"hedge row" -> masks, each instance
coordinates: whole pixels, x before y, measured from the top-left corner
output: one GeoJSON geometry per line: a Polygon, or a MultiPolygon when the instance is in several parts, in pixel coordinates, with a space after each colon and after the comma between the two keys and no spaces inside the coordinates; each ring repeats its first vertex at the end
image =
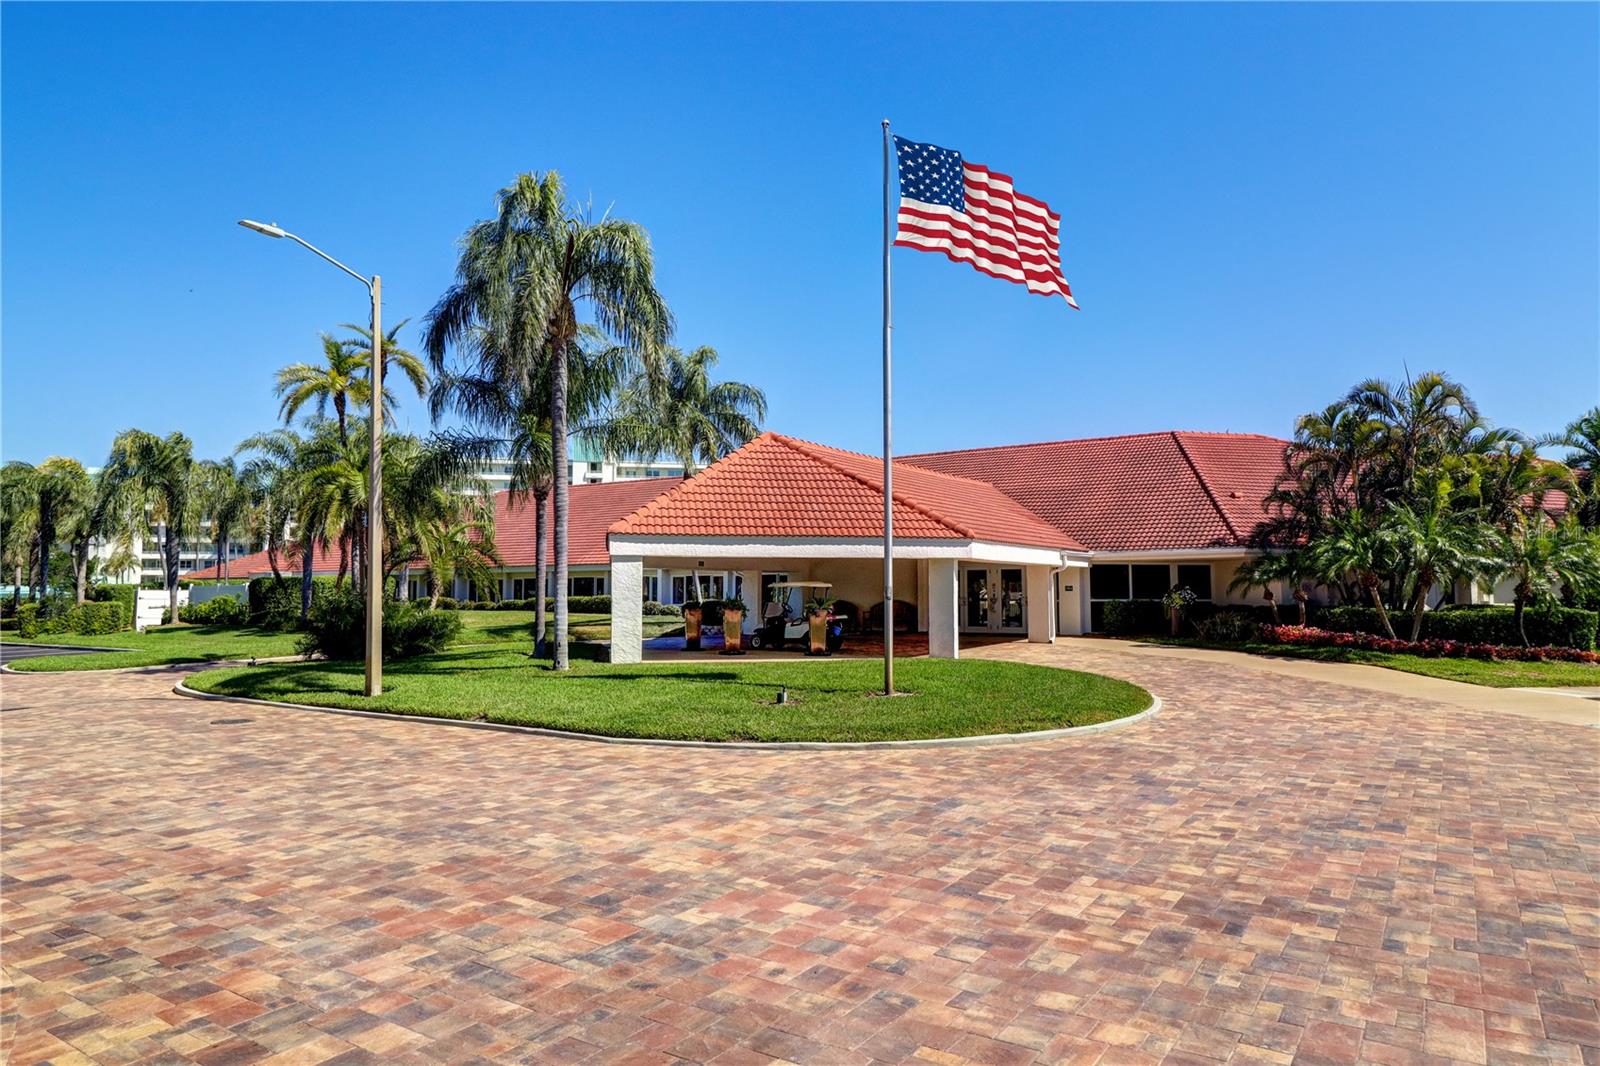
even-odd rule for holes
{"type": "MultiPolygon", "coordinates": [[[[1421,635],[1424,640],[1453,641],[1487,645],[1520,645],[1524,642],[1516,627],[1514,607],[1495,605],[1445,607],[1424,613],[1421,635]]],[[[1526,609],[1524,622],[1529,644],[1591,650],[1595,648],[1600,613],[1563,607],[1542,606],[1526,609]]],[[[1321,627],[1332,631],[1385,636],[1375,608],[1356,606],[1340,606],[1323,611],[1321,627]]],[[[1390,619],[1397,636],[1410,634],[1411,617],[1403,612],[1390,612],[1390,619]]]]}
{"type": "Polygon", "coordinates": [[[183,622],[199,625],[238,626],[246,625],[250,619],[250,611],[248,605],[243,601],[231,596],[219,596],[209,600],[180,608],[180,617],[183,622]]]}
{"type": "Polygon", "coordinates": [[[127,625],[132,626],[136,611],[136,600],[139,584],[106,584],[95,586],[92,595],[94,600],[115,602],[123,605],[127,625]]]}
{"type": "Polygon", "coordinates": [[[1262,627],[1262,637],[1270,643],[1308,647],[1341,647],[1429,657],[1442,657],[1513,661],[1562,661],[1600,664],[1600,652],[1563,646],[1522,647],[1444,639],[1394,640],[1362,632],[1339,632],[1311,627],[1288,626],[1262,627]]]}
{"type": "Polygon", "coordinates": [[[46,617],[40,617],[40,605],[36,603],[19,604],[17,615],[19,636],[26,638],[57,634],[101,635],[115,633],[127,627],[129,618],[121,603],[113,601],[92,601],[60,609],[46,617]]]}
{"type": "MultiPolygon", "coordinates": [[[[1113,600],[1104,602],[1101,631],[1113,637],[1170,633],[1170,622],[1166,607],[1159,600],[1113,600]]],[[[1183,610],[1184,630],[1198,630],[1221,611],[1234,615],[1245,615],[1260,625],[1274,624],[1271,606],[1260,602],[1245,604],[1217,604],[1209,602],[1196,602],[1183,610]]],[[[1298,605],[1292,600],[1278,604],[1279,621],[1293,623],[1298,619],[1298,605]]],[[[1316,622],[1322,610],[1313,604],[1308,606],[1308,623],[1316,622]]]]}
{"type": "MultiPolygon", "coordinates": [[[[287,575],[281,578],[265,577],[253,579],[248,584],[248,622],[264,628],[284,630],[295,628],[299,625],[302,582],[298,575],[291,577],[287,575]]],[[[313,578],[312,593],[312,609],[321,598],[333,591],[337,578],[322,576],[313,578]]]]}
{"type": "MultiPolygon", "coordinates": [[[[494,601],[467,601],[445,596],[440,598],[438,606],[444,610],[523,610],[532,611],[537,609],[537,598],[505,599],[494,601]]],[[[609,595],[592,596],[569,596],[568,601],[569,612],[576,613],[610,614],[612,601],[609,595]]],[[[555,603],[554,597],[548,597],[544,600],[546,612],[554,611],[555,603]]],[[[650,613],[647,603],[645,613],[650,613]]]]}

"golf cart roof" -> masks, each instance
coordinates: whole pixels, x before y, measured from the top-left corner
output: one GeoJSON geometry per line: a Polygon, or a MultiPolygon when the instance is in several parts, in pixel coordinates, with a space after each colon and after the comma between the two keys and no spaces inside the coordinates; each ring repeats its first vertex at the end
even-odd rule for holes
{"type": "Polygon", "coordinates": [[[771,583],[770,588],[831,588],[833,583],[824,581],[779,581],[771,583]]]}

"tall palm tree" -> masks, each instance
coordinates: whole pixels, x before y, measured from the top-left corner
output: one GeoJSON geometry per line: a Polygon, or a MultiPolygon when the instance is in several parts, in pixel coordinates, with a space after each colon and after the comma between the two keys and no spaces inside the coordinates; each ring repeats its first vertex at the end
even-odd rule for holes
{"type": "Polygon", "coordinates": [[[1439,584],[1456,576],[1481,572],[1488,564],[1488,529],[1475,511],[1457,509],[1453,503],[1451,483],[1440,476],[1418,504],[1397,504],[1386,513],[1378,535],[1388,541],[1397,557],[1406,561],[1411,577],[1412,642],[1419,639],[1429,594],[1439,584]]]}
{"type": "Polygon", "coordinates": [[[105,490],[95,508],[101,517],[120,510],[139,522],[154,520],[162,531],[165,586],[168,590],[170,617],[175,621],[179,618],[178,589],[179,559],[183,538],[195,522],[196,484],[192,442],[178,431],[163,438],[142,430],[130,429],[119,434],[114,440],[103,474],[105,490]]]}
{"type": "Polygon", "coordinates": [[[205,460],[200,463],[197,473],[201,514],[211,523],[211,535],[215,550],[219,575],[227,580],[232,541],[245,522],[251,501],[247,486],[240,478],[240,473],[230,457],[220,460],[205,460]]]}
{"type": "MultiPolygon", "coordinates": [[[[461,347],[471,351],[471,372],[447,371],[437,376],[429,398],[431,414],[436,421],[447,412],[455,412],[475,427],[476,431],[445,434],[455,448],[482,461],[510,456],[510,495],[513,502],[532,500],[535,522],[535,585],[537,589],[533,657],[544,657],[547,648],[544,597],[547,586],[548,506],[554,483],[553,452],[548,411],[549,364],[545,362],[531,378],[519,376],[498,337],[480,325],[469,330],[461,347]]],[[[596,328],[585,325],[567,356],[569,416],[580,426],[594,425],[612,403],[620,384],[638,373],[640,363],[629,350],[608,343],[596,328]]]]}
{"type": "MultiPolygon", "coordinates": [[[[80,523],[82,516],[93,509],[93,482],[81,463],[74,459],[57,456],[48,458],[36,468],[33,484],[37,499],[37,535],[39,558],[39,582],[41,589],[48,591],[50,555],[63,531],[80,523]]],[[[82,602],[81,576],[77,602],[82,602]]],[[[49,601],[46,597],[43,610],[49,611],[49,601]]],[[[87,556],[87,536],[84,540],[84,555],[87,556]]]]}
{"type": "Polygon", "coordinates": [[[1414,483],[1420,470],[1436,461],[1472,428],[1482,426],[1479,411],[1462,385],[1437,372],[1426,372],[1398,386],[1372,378],[1353,387],[1346,402],[1377,425],[1376,446],[1393,467],[1388,481],[1398,494],[1407,491],[1414,483]]]}
{"type": "Polygon", "coordinates": [[[1391,639],[1395,639],[1395,632],[1379,590],[1382,574],[1393,556],[1390,545],[1363,511],[1358,508],[1330,520],[1326,533],[1310,546],[1310,560],[1313,570],[1326,582],[1339,584],[1352,577],[1376,610],[1385,633],[1391,639]]]}
{"type": "Polygon", "coordinates": [[[300,623],[306,622],[312,601],[314,556],[317,542],[326,542],[326,532],[306,509],[311,474],[323,456],[336,447],[337,437],[333,423],[323,420],[311,423],[310,437],[285,427],[247,438],[238,447],[235,454],[249,456],[242,473],[254,502],[251,521],[255,535],[264,541],[274,577],[282,579],[277,559],[280,552],[298,554],[301,584],[300,623]],[[291,551],[286,551],[289,525],[294,524],[298,538],[291,551]]]}
{"type": "Polygon", "coordinates": [[[429,313],[424,347],[436,371],[443,371],[447,350],[462,343],[473,327],[483,327],[498,339],[493,348],[508,360],[502,385],[536,395],[533,386],[541,366],[548,366],[555,556],[555,669],[568,669],[567,547],[569,378],[568,356],[580,336],[580,313],[587,313],[605,334],[642,355],[667,342],[673,320],[655,283],[653,253],[643,226],[607,216],[597,219],[570,201],[558,173],[521,174],[498,194],[496,217],[476,223],[462,238],[455,281],[429,313]]]}
{"type": "Polygon", "coordinates": [[[700,465],[713,463],[758,435],[766,415],[766,397],[759,387],[732,381],[713,383],[711,373],[718,360],[717,352],[707,345],[686,354],[677,348],[664,348],[658,368],[642,367],[619,396],[615,411],[607,420],[599,436],[610,452],[652,458],[667,454],[681,461],[686,475],[693,475],[700,465]]]}
{"type": "Polygon", "coordinates": [[[457,521],[439,521],[425,524],[419,528],[419,554],[428,566],[430,607],[435,609],[444,590],[458,575],[482,586],[494,580],[495,568],[501,564],[493,539],[493,525],[471,517],[464,517],[457,521]]]}
{"type": "MultiPolygon", "coordinates": [[[[303,407],[313,403],[318,416],[324,416],[331,405],[341,439],[347,438],[351,408],[371,407],[371,330],[351,323],[340,327],[352,331],[358,336],[351,338],[338,338],[329,333],[320,334],[324,356],[321,364],[302,362],[283,367],[278,371],[276,391],[281,400],[280,417],[286,423],[292,422],[303,407]]],[[[397,344],[397,334],[408,320],[404,320],[385,334],[384,367],[399,369],[414,387],[419,398],[425,394],[428,381],[427,369],[418,357],[397,344]]],[[[385,384],[384,401],[387,421],[392,419],[392,412],[397,403],[394,393],[385,384]]]]}
{"type": "Polygon", "coordinates": [[[0,466],[0,560],[12,577],[12,610],[18,606],[25,577],[31,576],[38,528],[38,495],[35,483],[37,472],[32,464],[14,460],[0,466]]]}
{"type": "Polygon", "coordinates": [[[1524,625],[1525,609],[1529,604],[1565,589],[1577,592],[1591,591],[1600,586],[1600,534],[1584,529],[1573,515],[1554,523],[1540,512],[1522,514],[1501,536],[1495,565],[1490,569],[1493,576],[1514,581],[1514,617],[1519,637],[1525,647],[1530,644],[1524,625]]]}

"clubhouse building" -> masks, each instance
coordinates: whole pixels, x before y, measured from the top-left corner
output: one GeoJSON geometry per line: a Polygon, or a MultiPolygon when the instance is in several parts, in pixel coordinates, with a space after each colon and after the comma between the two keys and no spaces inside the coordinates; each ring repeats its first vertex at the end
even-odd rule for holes
{"type": "MultiPolygon", "coordinates": [[[[894,463],[895,626],[926,632],[930,655],[956,657],[962,637],[1010,635],[1034,641],[1098,631],[1109,601],[1158,598],[1174,585],[1187,585],[1201,601],[1244,603],[1247,597],[1227,591],[1238,565],[1253,554],[1252,536],[1266,515],[1264,500],[1283,469],[1286,441],[1261,435],[1172,431],[902,456],[894,463]]],[[[645,601],[679,604],[696,598],[744,600],[746,631],[758,626],[765,589],[775,581],[822,580],[867,629],[882,626],[882,460],[768,432],[691,478],[653,478],[571,486],[569,517],[569,593],[612,596],[612,659],[623,663],[642,657],[642,607],[645,601]]],[[[496,542],[504,566],[498,589],[479,589],[459,580],[452,591],[458,599],[532,598],[536,549],[531,504],[496,494],[496,542]]],[[[244,579],[270,572],[264,552],[231,561],[229,578],[244,579]]],[[[426,596],[427,576],[413,568],[407,581],[411,597],[426,596]]],[[[336,553],[318,551],[313,572],[336,573],[336,553]]],[[[297,561],[280,560],[284,572],[296,572],[297,561]]],[[[210,569],[189,579],[220,577],[210,569]]]]}

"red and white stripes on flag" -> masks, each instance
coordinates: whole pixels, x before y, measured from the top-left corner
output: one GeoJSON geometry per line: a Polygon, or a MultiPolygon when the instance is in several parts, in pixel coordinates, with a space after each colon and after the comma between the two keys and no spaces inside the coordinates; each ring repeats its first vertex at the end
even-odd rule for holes
{"type": "Polygon", "coordinates": [[[1061,295],[1074,310],[1078,307],[1062,271],[1060,252],[1060,216],[1043,201],[1016,191],[1010,177],[964,160],[959,152],[934,145],[894,138],[899,167],[901,194],[894,245],[942,253],[953,261],[966,263],[986,275],[1025,285],[1029,292],[1049,296],[1061,295]]]}

